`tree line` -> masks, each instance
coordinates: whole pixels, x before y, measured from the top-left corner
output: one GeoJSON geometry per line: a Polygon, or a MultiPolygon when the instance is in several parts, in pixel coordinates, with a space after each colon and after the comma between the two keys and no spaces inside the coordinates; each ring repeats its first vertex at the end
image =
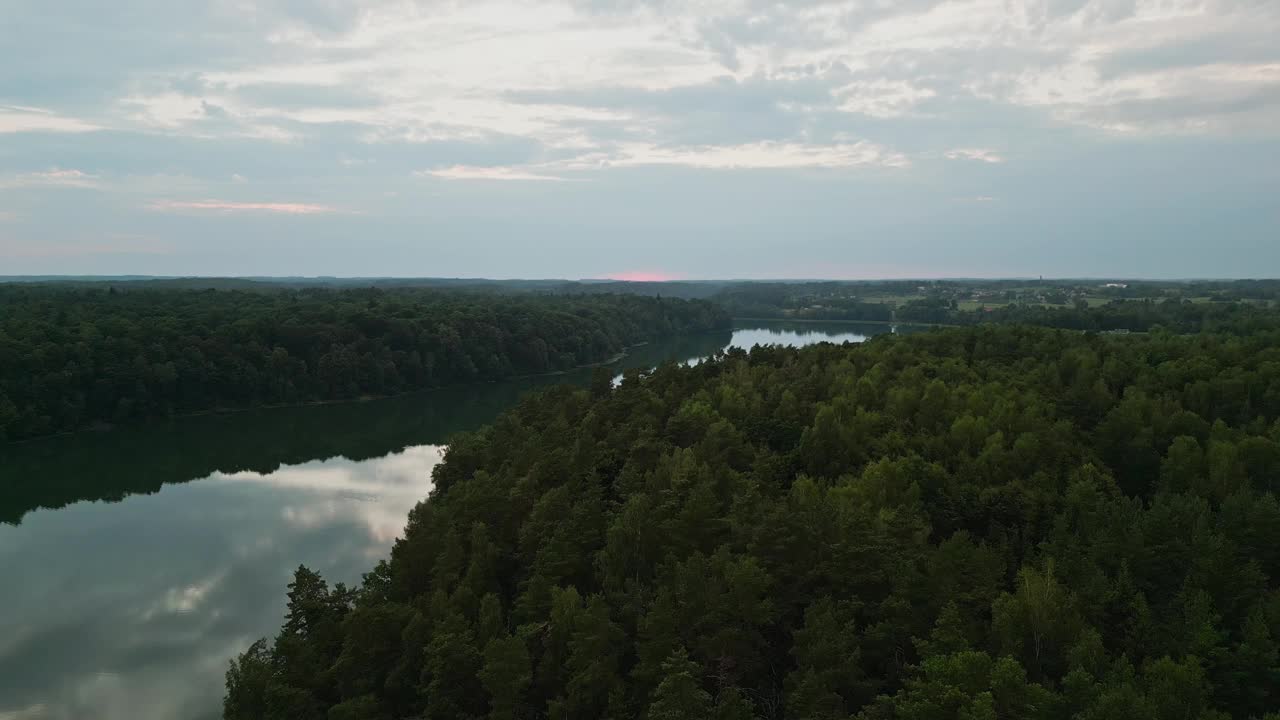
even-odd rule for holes
{"type": "Polygon", "coordinates": [[[1095,307],[1081,301],[1066,307],[1021,303],[974,310],[957,309],[956,303],[937,295],[906,302],[896,310],[896,320],[903,322],[963,325],[987,323],[1019,323],[1085,331],[1121,331],[1142,332],[1162,328],[1180,333],[1213,333],[1247,334],[1280,328],[1280,314],[1273,307],[1241,302],[1194,302],[1180,299],[1152,300],[1114,300],[1095,307]]]}
{"type": "Polygon", "coordinates": [[[0,440],[26,438],[89,426],[217,409],[344,399],[563,370],[608,359],[631,345],[671,334],[728,328],[729,318],[720,308],[705,302],[628,296],[570,296],[465,294],[422,289],[278,290],[264,292],[39,286],[0,286],[0,440]]]}
{"type": "Polygon", "coordinates": [[[1280,441],[1280,333],[1112,336],[1033,327],[985,325],[904,336],[881,335],[861,345],[735,350],[700,365],[628,372],[616,388],[605,373],[588,390],[562,387],[523,402],[484,429],[457,437],[433,473],[434,491],[411,512],[403,540],[356,587],[334,586],[304,567],[289,586],[287,619],[276,638],[257,642],[233,662],[227,676],[225,718],[351,720],[556,718],[899,720],[1042,718],[1053,720],[1280,718],[1280,441]]]}
{"type": "Polygon", "coordinates": [[[893,319],[893,306],[883,302],[865,301],[860,292],[868,288],[865,284],[832,282],[783,283],[748,282],[730,285],[712,296],[713,300],[724,307],[732,316],[753,318],[887,322],[893,319]]]}

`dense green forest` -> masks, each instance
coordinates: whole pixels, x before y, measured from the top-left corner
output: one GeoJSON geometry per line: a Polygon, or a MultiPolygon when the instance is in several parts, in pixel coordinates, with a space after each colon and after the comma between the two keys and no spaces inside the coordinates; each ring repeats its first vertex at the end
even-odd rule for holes
{"type": "Polygon", "coordinates": [[[224,711],[228,720],[538,718],[972,720],[1000,718],[1190,720],[1269,717],[1280,702],[1280,332],[1183,336],[1164,331],[1121,337],[1024,326],[984,326],[875,338],[861,345],[734,351],[701,365],[629,373],[616,388],[604,372],[589,389],[560,388],[521,403],[485,429],[456,438],[434,474],[434,493],[411,513],[405,536],[357,588],[333,586],[301,567],[289,589],[287,621],[274,641],[258,641],[231,665],[224,711]]]}
{"type": "Polygon", "coordinates": [[[1260,330],[1280,328],[1280,315],[1273,308],[1245,303],[1197,303],[1179,299],[1153,300],[1113,300],[1099,306],[1092,306],[1082,301],[1068,307],[1056,307],[1037,304],[1013,304],[974,310],[957,309],[956,304],[938,296],[907,302],[896,311],[898,321],[945,324],[1020,323],[1087,331],[1122,331],[1145,332],[1156,327],[1182,333],[1225,332],[1236,334],[1249,334],[1260,330]]]}
{"type": "Polygon", "coordinates": [[[236,291],[8,285],[0,287],[0,440],[24,438],[105,423],[217,409],[341,399],[562,370],[608,359],[631,345],[665,335],[729,327],[728,315],[707,302],[628,296],[495,295],[410,289],[236,291]]]}
{"type": "Polygon", "coordinates": [[[886,322],[893,319],[893,307],[887,303],[863,301],[855,291],[861,288],[838,282],[804,283],[767,283],[757,282],[737,284],[725,288],[713,296],[713,300],[724,307],[734,317],[802,319],[807,320],[837,320],[886,322]]]}
{"type": "Polygon", "coordinates": [[[1135,281],[1122,283],[1084,284],[1074,281],[954,280],[950,281],[911,281],[744,282],[727,284],[709,297],[735,317],[867,321],[961,325],[985,323],[1023,323],[1081,330],[1116,330],[1145,331],[1160,325],[1181,332],[1227,331],[1246,332],[1276,325],[1275,300],[1280,297],[1280,281],[1178,282],[1135,281]]]}

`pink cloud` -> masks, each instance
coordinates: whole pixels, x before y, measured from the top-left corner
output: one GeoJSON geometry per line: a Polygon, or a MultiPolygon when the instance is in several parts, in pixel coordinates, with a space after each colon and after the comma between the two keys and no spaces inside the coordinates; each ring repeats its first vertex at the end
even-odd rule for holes
{"type": "Polygon", "coordinates": [[[222,201],[218,200],[186,201],[158,200],[148,205],[149,209],[168,212],[192,211],[239,212],[264,212],[297,215],[305,215],[340,212],[335,208],[324,205],[305,203],[257,202],[222,201]]]}
{"type": "Polygon", "coordinates": [[[56,168],[44,173],[37,173],[35,175],[51,182],[59,183],[72,184],[84,182],[93,179],[93,176],[76,169],[70,169],[64,170],[56,168]]]}
{"type": "Polygon", "coordinates": [[[487,167],[456,165],[451,167],[416,172],[415,175],[435,177],[452,180],[491,180],[514,181],[520,180],[529,181],[565,181],[566,178],[543,174],[510,166],[495,166],[487,167]]]}

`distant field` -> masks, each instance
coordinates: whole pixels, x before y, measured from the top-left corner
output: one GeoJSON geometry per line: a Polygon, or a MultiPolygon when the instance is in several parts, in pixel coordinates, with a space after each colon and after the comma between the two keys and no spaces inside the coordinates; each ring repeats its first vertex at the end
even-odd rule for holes
{"type": "MultiPolygon", "coordinates": [[[[996,308],[1012,304],[1008,301],[1002,300],[993,299],[984,301],[972,300],[968,300],[958,301],[957,306],[959,310],[966,311],[973,311],[980,310],[985,307],[996,308]]],[[[1090,307],[1096,307],[1104,305],[1110,300],[1106,298],[1090,297],[1086,299],[1090,307]]],[[[1057,307],[1064,308],[1073,306],[1073,304],[1051,303],[1031,303],[1049,307],[1057,307]]]]}
{"type": "Polygon", "coordinates": [[[911,295],[867,295],[863,296],[866,302],[891,303],[902,304],[914,300],[924,299],[925,295],[913,294],[911,295]]]}
{"type": "MultiPolygon", "coordinates": [[[[979,311],[984,308],[998,308],[1019,302],[994,297],[986,300],[957,300],[957,308],[962,311],[979,311]]],[[[900,306],[912,301],[925,299],[926,296],[918,294],[899,294],[895,295],[862,295],[864,302],[890,304],[900,306]]],[[[1088,296],[1086,300],[1090,308],[1103,306],[1115,299],[1110,297],[1088,296]]],[[[1221,302],[1207,296],[1188,297],[1194,303],[1208,303],[1221,302]]],[[[1031,303],[1048,307],[1067,308],[1072,307],[1075,303],[1031,303]]],[[[1162,296],[1145,298],[1127,298],[1127,300],[1136,302],[1144,300],[1159,302],[1168,298],[1162,296]]],[[[1242,302],[1265,305],[1266,301],[1243,300],[1242,302]]]]}
{"type": "Polygon", "coordinates": [[[957,308],[962,311],[976,311],[981,310],[985,307],[1002,307],[1008,304],[1006,301],[986,301],[965,300],[957,302],[957,308]]]}
{"type": "MultiPolygon", "coordinates": [[[[1192,303],[1212,303],[1217,302],[1222,303],[1227,301],[1217,300],[1213,298],[1205,296],[1199,296],[1188,298],[1192,303]]],[[[1238,301],[1239,302],[1248,304],[1261,305],[1265,306],[1268,301],[1255,299],[1243,299],[1238,301]]]]}

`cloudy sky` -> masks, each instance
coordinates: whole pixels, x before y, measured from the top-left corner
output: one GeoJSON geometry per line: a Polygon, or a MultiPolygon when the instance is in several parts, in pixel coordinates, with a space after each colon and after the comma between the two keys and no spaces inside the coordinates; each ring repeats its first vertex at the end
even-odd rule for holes
{"type": "Polygon", "coordinates": [[[236,0],[0,1],[0,274],[366,275],[529,277],[721,277],[1082,276],[1215,277],[1280,275],[1280,4],[1265,0],[861,0],[779,3],[758,0],[503,2],[236,0]]]}

